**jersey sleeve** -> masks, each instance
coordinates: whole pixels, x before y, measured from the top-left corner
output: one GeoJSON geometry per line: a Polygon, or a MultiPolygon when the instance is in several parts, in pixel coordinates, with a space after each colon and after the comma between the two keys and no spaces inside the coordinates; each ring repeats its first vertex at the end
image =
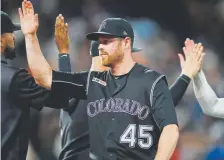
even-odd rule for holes
{"type": "Polygon", "coordinates": [[[59,95],[58,92],[53,93],[50,91],[42,87],[37,84],[36,83],[34,79],[29,73],[29,72],[24,69],[19,69],[15,74],[12,79],[12,81],[10,87],[10,92],[16,103],[21,104],[18,106],[26,106],[28,105],[35,109],[40,110],[42,109],[44,105],[53,108],[61,108],[68,101],[65,99],[60,97],[60,93],[59,95]]]}
{"type": "Polygon", "coordinates": [[[174,124],[178,125],[177,120],[177,118],[173,102],[172,98],[167,85],[165,76],[161,75],[155,80],[150,91],[150,99],[152,110],[152,115],[155,122],[160,129],[161,130],[166,126],[170,124],[174,124]]]}
{"type": "Polygon", "coordinates": [[[20,106],[24,106],[29,105],[36,109],[40,110],[42,109],[42,105],[48,97],[49,93],[49,92],[47,89],[43,88],[36,84],[34,78],[24,69],[19,69],[15,74],[12,79],[11,85],[10,86],[10,90],[11,94],[15,100],[16,102],[20,104],[20,106]]]}
{"type": "Polygon", "coordinates": [[[200,71],[198,75],[193,79],[193,86],[195,95],[202,109],[202,110],[205,114],[219,118],[224,118],[224,98],[218,98],[216,94],[209,84],[208,83],[204,74],[203,71],[200,71]]]}
{"type": "Polygon", "coordinates": [[[51,92],[55,94],[56,93],[62,97],[73,98],[86,99],[86,87],[88,74],[89,72],[71,73],[67,72],[53,71],[52,80],[51,92]]]}

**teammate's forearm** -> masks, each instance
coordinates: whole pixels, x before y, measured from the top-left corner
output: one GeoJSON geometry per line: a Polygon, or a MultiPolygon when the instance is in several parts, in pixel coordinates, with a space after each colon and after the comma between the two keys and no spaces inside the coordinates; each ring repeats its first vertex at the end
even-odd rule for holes
{"type": "Polygon", "coordinates": [[[171,94],[174,104],[174,106],[176,106],[182,98],[184,94],[185,93],[187,88],[190,83],[191,79],[187,76],[182,74],[178,79],[177,77],[177,80],[173,83],[169,89],[170,89],[171,94]]]}
{"type": "Polygon", "coordinates": [[[208,83],[204,74],[203,71],[200,71],[198,75],[193,79],[193,86],[195,95],[197,99],[201,105],[202,109],[206,112],[206,111],[211,109],[211,107],[215,105],[217,103],[218,99],[218,98],[215,93],[211,87],[208,83]]]}
{"type": "Polygon", "coordinates": [[[26,47],[28,64],[34,78],[37,83],[45,88],[49,89],[51,88],[52,80],[52,69],[46,60],[41,51],[40,47],[36,34],[35,35],[31,35],[31,34],[25,36],[26,47]]]}
{"type": "Polygon", "coordinates": [[[218,98],[214,91],[208,83],[204,74],[202,70],[193,80],[193,86],[195,95],[204,113],[209,115],[212,116],[222,118],[224,117],[224,98],[218,98]]]}
{"type": "Polygon", "coordinates": [[[216,101],[215,105],[212,106],[207,103],[206,99],[202,97],[201,98],[197,98],[197,99],[199,103],[202,108],[204,114],[215,117],[220,118],[224,118],[224,98],[218,98],[216,101]]]}
{"type": "Polygon", "coordinates": [[[178,127],[176,125],[172,124],[171,125],[165,126],[161,134],[159,141],[157,153],[155,159],[156,160],[169,160],[173,153],[176,147],[178,141],[179,135],[178,127]]]}
{"type": "Polygon", "coordinates": [[[58,57],[58,65],[59,71],[70,72],[71,72],[71,67],[69,54],[65,53],[61,54],[59,54],[58,57]]]}

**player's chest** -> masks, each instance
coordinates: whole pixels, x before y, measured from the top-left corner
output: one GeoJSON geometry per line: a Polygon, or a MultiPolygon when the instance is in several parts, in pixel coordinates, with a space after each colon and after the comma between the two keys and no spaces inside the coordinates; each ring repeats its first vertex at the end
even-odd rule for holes
{"type": "Polygon", "coordinates": [[[120,81],[113,80],[107,79],[108,80],[103,80],[99,78],[93,77],[91,81],[89,82],[88,95],[88,99],[89,101],[93,101],[98,100],[103,98],[105,99],[109,99],[114,98],[112,99],[120,98],[124,100],[128,99],[132,101],[133,100],[139,101],[143,103],[143,101],[146,101],[145,97],[147,97],[147,91],[145,85],[136,79],[124,79],[120,81]]]}
{"type": "Polygon", "coordinates": [[[150,102],[148,93],[145,84],[138,78],[130,78],[115,82],[113,79],[107,78],[107,80],[102,79],[93,77],[89,83],[87,102],[87,111],[88,117],[104,120],[106,118],[111,116],[114,117],[114,116],[122,118],[125,116],[129,116],[140,119],[145,119],[150,112],[150,102]]]}
{"type": "MultiPolygon", "coordinates": [[[[87,116],[93,119],[99,119],[103,120],[109,118],[107,117],[111,117],[112,120],[115,115],[118,119],[122,119],[125,117],[131,117],[127,119],[133,118],[134,119],[144,120],[149,115],[150,111],[150,104],[149,97],[147,93],[143,87],[140,86],[142,85],[125,86],[125,88],[121,89],[114,94],[111,92],[110,88],[97,84],[92,84],[92,86],[90,86],[91,92],[89,92],[87,100],[87,116]]],[[[116,88],[115,91],[116,92],[116,88]]]]}

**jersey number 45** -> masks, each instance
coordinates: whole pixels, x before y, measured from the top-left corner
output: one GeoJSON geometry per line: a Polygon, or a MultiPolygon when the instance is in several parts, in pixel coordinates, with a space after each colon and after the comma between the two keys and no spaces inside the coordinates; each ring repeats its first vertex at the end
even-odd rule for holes
{"type": "Polygon", "coordinates": [[[149,132],[153,131],[153,126],[151,125],[139,125],[138,133],[138,137],[136,137],[136,124],[129,124],[125,131],[123,133],[120,137],[120,143],[128,143],[130,148],[134,148],[137,142],[139,146],[139,147],[144,149],[148,149],[152,146],[153,142],[153,140],[152,136],[149,132]]]}

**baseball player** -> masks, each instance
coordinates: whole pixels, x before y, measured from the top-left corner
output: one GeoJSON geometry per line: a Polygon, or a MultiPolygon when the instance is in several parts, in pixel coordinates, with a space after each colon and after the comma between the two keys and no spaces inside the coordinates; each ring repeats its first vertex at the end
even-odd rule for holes
{"type": "MultiPolygon", "coordinates": [[[[68,109],[61,110],[60,119],[60,124],[62,131],[62,151],[58,159],[88,159],[89,155],[89,142],[87,118],[86,110],[84,106],[84,100],[78,100],[74,99],[70,101],[68,109]]],[[[60,71],[71,72],[70,62],[69,53],[68,55],[69,46],[68,25],[64,23],[64,17],[61,15],[59,15],[56,20],[55,31],[55,39],[58,47],[59,53],[59,63],[58,61],[60,71]]],[[[175,82],[170,88],[171,93],[175,106],[182,97],[190,81],[190,77],[197,71],[197,67],[195,67],[193,61],[183,62],[184,63],[188,63],[187,67],[191,66],[191,69],[188,73],[185,69],[184,65],[182,74],[175,82]]],[[[93,58],[92,59],[92,63],[91,70],[98,71],[102,72],[109,69],[101,65],[99,59],[98,46],[100,45],[95,41],[91,41],[90,54],[93,58]]]]}
{"type": "MultiPolygon", "coordinates": [[[[104,20],[97,33],[88,34],[87,38],[91,40],[99,40],[99,47],[102,64],[111,68],[109,71],[101,72],[97,72],[93,71],[88,73],[88,79],[80,73],[65,73],[53,71],[42,55],[35,33],[38,27],[34,24],[38,22],[34,15],[32,3],[25,1],[28,10],[33,10],[28,12],[19,10],[23,33],[25,34],[29,63],[31,69],[38,83],[54,92],[60,92],[65,97],[74,97],[78,96],[74,87],[87,88],[87,111],[89,122],[89,131],[91,152],[90,159],[169,159],[176,145],[179,134],[174,106],[167,85],[166,80],[164,76],[141,65],[134,62],[131,57],[131,52],[140,50],[133,47],[134,37],[132,26],[127,21],[119,18],[111,18],[104,20]],[[35,58],[42,66],[35,67],[37,64],[34,60],[35,58]]],[[[81,93],[80,97],[85,98],[81,93]]]]}
{"type": "MultiPolygon", "coordinates": [[[[30,107],[38,110],[42,109],[43,104],[47,105],[49,98],[49,91],[37,85],[33,77],[29,74],[27,70],[14,67],[8,64],[6,60],[12,60],[16,57],[15,46],[15,37],[13,33],[15,31],[20,30],[20,25],[12,23],[11,19],[9,17],[5,12],[1,11],[1,21],[2,19],[1,28],[1,159],[6,160],[25,160],[27,151],[29,135],[29,125],[30,107]]],[[[58,98],[56,97],[52,106],[57,108],[58,107],[65,103],[56,102],[58,98]]]]}
{"type": "MultiPolygon", "coordinates": [[[[193,86],[195,95],[201,107],[203,112],[208,115],[211,116],[219,118],[224,118],[224,98],[218,98],[216,94],[207,81],[203,71],[201,70],[197,76],[193,79],[193,86]]],[[[187,39],[185,42],[185,46],[184,53],[187,54],[192,54],[192,51],[193,47],[195,44],[193,40],[187,39]]]]}
{"type": "MultiPolygon", "coordinates": [[[[82,99],[77,102],[74,98],[69,105],[69,110],[61,110],[60,124],[62,131],[62,151],[58,159],[86,159],[89,154],[89,148],[87,118],[86,112],[82,99]],[[79,146],[77,145],[82,144],[79,146]]],[[[67,27],[64,23],[64,19],[60,14],[56,21],[56,26],[55,30],[56,32],[55,37],[57,44],[59,52],[59,67],[60,71],[66,71],[70,72],[71,70],[68,51],[68,45],[69,39],[67,33],[67,27]],[[59,32],[63,30],[65,32],[59,32]]],[[[191,65],[191,71],[187,73],[184,68],[182,74],[170,88],[171,93],[175,106],[182,97],[190,81],[191,76],[196,67],[194,67],[194,63],[190,62],[186,62],[188,63],[188,69],[191,65]],[[188,73],[189,77],[184,75],[188,73]]],[[[91,42],[90,54],[93,58],[92,61],[92,65],[91,69],[96,71],[104,71],[109,69],[101,65],[100,64],[98,53],[98,42],[91,42]]]]}
{"type": "Polygon", "coordinates": [[[102,73],[92,72],[88,80],[87,101],[87,112],[89,119],[90,142],[91,146],[92,159],[169,159],[175,148],[179,136],[175,110],[171,96],[168,89],[166,80],[164,76],[145,67],[133,61],[131,56],[131,52],[138,49],[133,48],[134,36],[133,30],[131,26],[126,20],[118,18],[108,18],[102,22],[98,31],[87,35],[87,39],[92,40],[98,40],[100,44],[99,47],[99,53],[102,59],[102,64],[111,67],[110,71],[102,73]],[[92,92],[99,89],[97,95],[92,92]],[[170,136],[168,145],[168,133],[170,136]]]}

